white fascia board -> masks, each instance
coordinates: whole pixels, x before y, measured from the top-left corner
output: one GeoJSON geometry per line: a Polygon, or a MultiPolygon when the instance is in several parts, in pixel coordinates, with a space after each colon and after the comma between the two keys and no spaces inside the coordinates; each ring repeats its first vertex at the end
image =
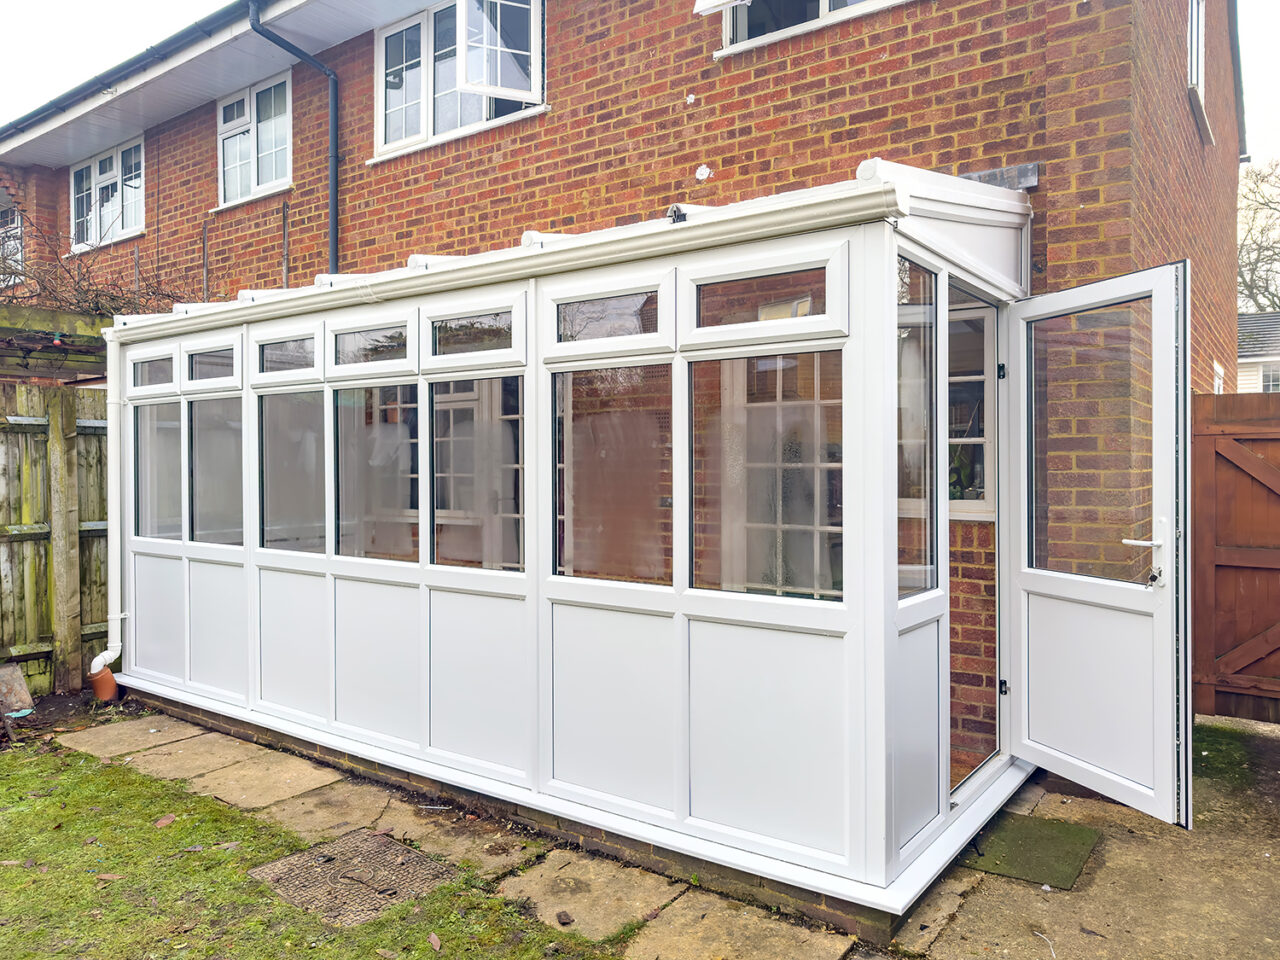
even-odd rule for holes
{"type": "Polygon", "coordinates": [[[918,201],[931,201],[940,208],[949,206],[966,210],[965,219],[972,219],[981,210],[1029,217],[1032,210],[1028,194],[1024,191],[1009,189],[875,158],[862,161],[857,170],[857,177],[860,181],[897,183],[904,188],[918,201]]]}

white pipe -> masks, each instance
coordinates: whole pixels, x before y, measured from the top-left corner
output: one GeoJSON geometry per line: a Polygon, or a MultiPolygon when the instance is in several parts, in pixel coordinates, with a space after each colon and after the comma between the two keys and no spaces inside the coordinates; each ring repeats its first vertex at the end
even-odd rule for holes
{"type": "Polygon", "coordinates": [[[102,332],[106,341],[107,397],[107,565],[108,640],[106,649],[94,658],[90,667],[90,674],[96,674],[120,657],[122,647],[121,626],[122,614],[121,579],[121,435],[120,424],[121,400],[121,374],[119,368],[120,346],[112,330],[108,328],[102,332]]]}

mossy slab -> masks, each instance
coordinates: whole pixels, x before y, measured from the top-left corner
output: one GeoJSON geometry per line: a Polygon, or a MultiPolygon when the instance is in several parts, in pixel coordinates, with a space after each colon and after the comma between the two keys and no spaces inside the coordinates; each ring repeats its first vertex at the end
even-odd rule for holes
{"type": "Polygon", "coordinates": [[[1082,825],[1004,812],[987,825],[965,849],[958,861],[961,865],[982,871],[1066,890],[1073,886],[1101,835],[1097,830],[1082,825]]]}

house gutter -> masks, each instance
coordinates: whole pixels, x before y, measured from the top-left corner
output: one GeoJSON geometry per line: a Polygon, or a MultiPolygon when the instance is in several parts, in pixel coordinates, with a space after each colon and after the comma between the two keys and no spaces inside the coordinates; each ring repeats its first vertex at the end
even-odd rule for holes
{"type": "Polygon", "coordinates": [[[262,25],[260,21],[260,11],[261,3],[256,0],[249,0],[249,24],[252,30],[273,44],[318,70],[328,78],[329,98],[328,163],[328,273],[339,274],[338,257],[338,136],[339,84],[337,74],[313,56],[278,34],[262,25]]]}
{"type": "Polygon", "coordinates": [[[1248,153],[1246,131],[1243,79],[1239,37],[1238,6],[1237,0],[1227,0],[1229,41],[1233,67],[1233,79],[1235,92],[1239,163],[1251,163],[1251,157],[1248,153]]]}

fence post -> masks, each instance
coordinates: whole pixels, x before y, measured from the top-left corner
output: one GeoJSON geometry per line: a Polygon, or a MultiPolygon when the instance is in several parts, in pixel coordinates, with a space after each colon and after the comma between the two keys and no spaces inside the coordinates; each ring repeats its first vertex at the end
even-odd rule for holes
{"type": "Polygon", "coordinates": [[[81,631],[79,514],[76,406],[75,387],[61,387],[47,391],[49,480],[50,486],[49,511],[50,540],[49,545],[49,591],[53,629],[54,688],[57,693],[78,692],[82,685],[82,644],[81,631]]]}

